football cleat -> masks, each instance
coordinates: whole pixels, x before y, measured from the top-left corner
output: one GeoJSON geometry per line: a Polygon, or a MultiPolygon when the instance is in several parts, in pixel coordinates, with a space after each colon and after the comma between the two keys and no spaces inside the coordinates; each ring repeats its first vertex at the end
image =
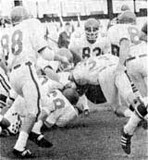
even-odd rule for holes
{"type": "Polygon", "coordinates": [[[131,152],[131,137],[133,136],[125,133],[123,128],[122,127],[121,136],[121,144],[122,148],[126,154],[130,154],[131,152]]]}
{"type": "Polygon", "coordinates": [[[53,144],[44,138],[44,135],[35,133],[36,132],[31,132],[29,135],[29,139],[35,143],[40,147],[45,148],[50,148],[54,145],[53,144]]]}
{"type": "Polygon", "coordinates": [[[22,158],[20,159],[27,158],[35,158],[35,155],[32,154],[30,150],[25,148],[23,151],[19,151],[15,149],[13,149],[13,154],[18,158],[22,158]]]}

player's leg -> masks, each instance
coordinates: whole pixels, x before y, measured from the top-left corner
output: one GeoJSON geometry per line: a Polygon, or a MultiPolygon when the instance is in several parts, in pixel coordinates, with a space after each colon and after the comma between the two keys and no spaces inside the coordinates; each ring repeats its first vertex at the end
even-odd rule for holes
{"type": "Polygon", "coordinates": [[[22,117],[24,117],[26,114],[26,112],[24,108],[25,108],[25,103],[24,99],[20,96],[18,96],[15,101],[14,101],[12,105],[4,115],[5,118],[10,122],[10,126],[8,128],[8,132],[9,130],[10,134],[17,134],[19,132],[22,122],[21,116],[22,117]]]}
{"type": "Polygon", "coordinates": [[[129,110],[127,106],[122,106],[120,100],[120,93],[117,87],[116,88],[115,79],[115,74],[114,74],[116,67],[112,66],[112,67],[109,68],[109,67],[105,70],[101,72],[99,78],[99,82],[101,86],[101,88],[104,94],[106,99],[107,99],[107,101],[111,106],[114,112],[119,116],[121,116],[130,117],[132,113],[133,112],[129,110]]]}
{"type": "Polygon", "coordinates": [[[26,66],[26,64],[25,64],[21,66],[21,69],[15,70],[11,75],[11,81],[13,85],[13,86],[18,93],[23,95],[25,102],[26,110],[27,114],[22,123],[21,129],[20,130],[19,135],[13,150],[14,155],[15,155],[18,157],[31,157],[33,156],[30,150],[26,149],[26,146],[30,131],[31,131],[34,124],[37,119],[38,116],[40,111],[40,106],[39,108],[40,102],[40,93],[39,89],[37,76],[36,74],[36,70],[31,66],[30,65],[26,66]],[[25,75],[23,74],[26,73],[25,75]]]}
{"type": "Polygon", "coordinates": [[[147,61],[143,58],[138,58],[140,59],[135,59],[131,61],[130,60],[127,64],[127,70],[130,77],[140,92],[144,97],[147,96],[148,83],[147,80],[148,72],[147,61]]]}
{"type": "Polygon", "coordinates": [[[75,108],[71,105],[72,106],[67,107],[67,109],[65,113],[63,114],[61,115],[63,116],[60,116],[56,123],[57,126],[62,127],[66,126],[67,124],[74,120],[78,117],[78,113],[76,109],[73,109],[75,108]]]}
{"type": "Polygon", "coordinates": [[[126,125],[123,127],[121,135],[121,145],[123,149],[126,152],[124,153],[130,154],[131,152],[131,139],[140,121],[144,119],[144,118],[147,114],[147,109],[143,103],[140,103],[142,104],[136,106],[134,114],[132,115],[126,125]]]}
{"type": "Polygon", "coordinates": [[[140,97],[142,97],[140,93],[135,85],[131,80],[127,73],[123,71],[120,71],[122,72],[116,74],[115,77],[115,83],[121,96],[125,99],[124,100],[128,102],[133,108],[133,110],[138,103],[140,106],[141,102],[141,100],[140,102],[138,97],[142,98],[140,97]]]}
{"type": "Polygon", "coordinates": [[[77,104],[77,107],[83,112],[84,112],[85,115],[88,115],[89,113],[90,107],[89,109],[88,103],[88,99],[87,99],[85,94],[81,96],[80,95],[79,100],[77,104]]]}
{"type": "Polygon", "coordinates": [[[29,135],[30,132],[35,122],[37,115],[37,113],[38,115],[40,110],[39,108],[40,94],[37,89],[35,84],[31,81],[29,81],[24,85],[23,90],[23,94],[25,101],[25,105],[27,114],[23,121],[19,135],[19,136],[16,143],[14,147],[14,149],[21,152],[24,151],[24,150],[26,146],[29,135]]]}
{"type": "Polygon", "coordinates": [[[49,148],[53,146],[52,142],[51,144],[48,140],[46,140],[41,132],[41,129],[48,116],[52,113],[50,112],[54,110],[53,104],[50,100],[50,98],[46,95],[43,96],[42,94],[41,109],[41,111],[38,118],[37,123],[36,121],[33,127],[31,133],[30,131],[29,139],[36,143],[38,146],[46,148],[49,148]]]}

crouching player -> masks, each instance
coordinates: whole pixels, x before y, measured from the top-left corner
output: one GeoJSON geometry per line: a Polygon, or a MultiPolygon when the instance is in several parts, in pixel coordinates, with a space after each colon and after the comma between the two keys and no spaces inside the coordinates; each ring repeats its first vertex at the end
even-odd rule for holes
{"type": "Polygon", "coordinates": [[[55,107],[55,109],[48,117],[45,122],[45,125],[50,128],[51,127],[54,125],[58,126],[59,127],[63,127],[69,123],[71,121],[77,118],[80,113],[81,115],[82,111],[82,110],[76,106],[77,102],[78,102],[79,96],[75,89],[69,88],[68,88],[61,92],[58,90],[56,90],[50,93],[49,96],[53,102],[55,107]]]}

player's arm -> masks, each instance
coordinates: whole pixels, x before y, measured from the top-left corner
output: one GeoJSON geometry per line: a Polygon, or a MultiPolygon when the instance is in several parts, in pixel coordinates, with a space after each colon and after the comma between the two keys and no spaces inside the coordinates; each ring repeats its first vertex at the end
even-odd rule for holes
{"type": "Polygon", "coordinates": [[[121,71],[125,71],[125,69],[126,69],[124,65],[127,57],[130,50],[130,41],[126,38],[122,38],[120,41],[120,46],[119,57],[119,61],[117,69],[121,71]]]}
{"type": "Polygon", "coordinates": [[[68,59],[66,57],[62,56],[59,55],[52,50],[47,47],[44,47],[43,49],[39,51],[39,52],[45,60],[51,61],[52,60],[60,61],[64,63],[69,64],[68,59]]]}
{"type": "Polygon", "coordinates": [[[32,44],[34,49],[36,50],[34,51],[36,51],[41,54],[41,55],[44,59],[49,61],[54,60],[62,61],[64,63],[69,64],[67,58],[63,56],[63,57],[55,53],[54,52],[53,50],[48,47],[47,48],[48,44],[47,42],[44,38],[44,31],[43,27],[40,22],[39,20],[34,20],[34,22],[31,27],[32,27],[30,33],[31,31],[31,36],[30,34],[32,44]],[[36,27],[37,26],[39,27],[36,27]]]}

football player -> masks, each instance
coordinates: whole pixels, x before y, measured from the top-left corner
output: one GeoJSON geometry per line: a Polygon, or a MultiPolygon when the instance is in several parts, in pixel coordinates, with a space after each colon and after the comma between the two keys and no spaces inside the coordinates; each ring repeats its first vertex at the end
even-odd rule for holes
{"type": "MultiPolygon", "coordinates": [[[[64,126],[72,120],[79,116],[77,115],[83,111],[76,107],[77,101],[78,103],[79,96],[75,89],[69,88],[62,89],[63,87],[61,84],[56,82],[49,79],[45,82],[42,78],[43,85],[42,83],[42,91],[47,94],[48,94],[49,105],[52,105],[53,110],[49,114],[45,122],[45,124],[49,127],[50,125],[50,127],[55,124],[58,126],[62,127],[64,126]]],[[[18,133],[23,120],[27,113],[25,109],[25,103],[24,99],[20,96],[17,98],[12,105],[12,107],[8,110],[4,116],[5,119],[9,120],[11,124],[9,128],[8,129],[11,134],[15,134],[18,133]]],[[[38,121],[35,124],[29,137],[29,138],[34,141],[36,140],[32,137],[37,135],[38,134],[41,135],[41,128],[44,122],[38,121]]],[[[46,110],[51,110],[51,106],[47,106],[46,110]]],[[[44,110],[41,111],[44,112],[46,105],[41,107],[44,108],[44,110]]],[[[41,143],[41,142],[38,141],[37,144],[41,143]]],[[[41,147],[42,144],[40,144],[41,147]]]]}
{"type": "Polygon", "coordinates": [[[128,31],[129,32],[130,32],[131,36],[133,39],[133,41],[136,41],[136,39],[134,39],[138,32],[138,27],[136,25],[136,15],[132,12],[128,10],[126,11],[125,11],[117,17],[119,22],[115,25],[110,28],[109,28],[108,32],[108,36],[110,40],[111,44],[111,50],[113,55],[119,56],[119,50],[120,46],[119,41],[120,43],[120,37],[124,36],[122,35],[129,35],[128,31]],[[133,26],[135,28],[135,32],[132,33],[133,26]],[[123,23],[128,23],[128,25],[123,25],[123,23]],[[128,27],[128,30],[127,29],[128,27]]]}
{"type": "MultiPolygon", "coordinates": [[[[46,61],[41,58],[39,59],[38,64],[39,68],[51,79],[61,83],[65,86],[66,85],[71,82],[68,80],[70,73],[74,66],[73,61],[73,57],[70,51],[68,50],[70,49],[62,48],[58,50],[57,54],[58,54],[62,56],[66,56],[69,62],[69,65],[66,65],[61,62],[57,61],[54,61],[50,62],[46,61]]],[[[89,114],[89,108],[86,96],[84,95],[83,95],[79,97],[79,101],[77,105],[81,106],[84,110],[84,114],[87,115],[89,114]]]]}
{"type": "MultiPolygon", "coordinates": [[[[36,67],[35,69],[37,59],[40,53],[44,59],[49,60],[57,59],[66,63],[68,62],[66,57],[61,57],[58,55],[54,54],[54,52],[47,47],[47,43],[44,38],[43,31],[41,24],[37,19],[31,18],[25,8],[21,6],[17,6],[12,9],[11,14],[11,21],[13,26],[9,28],[5,28],[0,38],[1,43],[1,47],[3,51],[3,54],[7,63],[7,68],[10,72],[10,81],[11,85],[17,93],[21,96],[25,98],[26,108],[28,113],[23,122],[19,136],[13,149],[13,153],[16,157],[23,158],[28,158],[33,156],[30,150],[26,148],[26,144],[31,130],[35,122],[40,114],[40,105],[41,99],[44,99],[44,96],[41,95],[39,81],[38,83],[38,78],[36,72],[36,67]]],[[[49,147],[51,147],[51,143],[49,141],[49,147]]]]}
{"type": "MultiPolygon", "coordinates": [[[[142,116],[145,116],[146,110],[145,104],[142,101],[142,100],[141,96],[142,94],[142,96],[147,95],[147,72],[148,74],[147,65],[147,49],[146,43],[139,40],[139,31],[137,26],[136,25],[136,18],[135,14],[130,11],[126,11],[121,14],[118,17],[119,24],[110,28],[109,32],[110,36],[112,42],[118,46],[119,50],[119,63],[117,67],[117,71],[118,73],[116,74],[118,78],[122,76],[126,70],[131,80],[135,83],[136,87],[137,88],[138,88],[141,94],[141,95],[137,95],[138,96],[135,107],[136,112],[142,116]],[[138,85],[136,84],[140,83],[140,89],[138,85]],[[118,31],[118,35],[114,36],[118,31]],[[141,86],[143,86],[143,89],[141,89],[141,86]]],[[[124,151],[128,154],[130,154],[131,150],[130,149],[130,143],[131,136],[132,136],[130,131],[134,128],[133,125],[137,123],[127,123],[131,125],[126,125],[122,131],[122,133],[121,144],[124,151]]],[[[136,93],[138,91],[136,91],[133,87],[133,91],[136,93]]]]}
{"type": "MultiPolygon", "coordinates": [[[[145,23],[142,29],[142,33],[140,35],[140,39],[143,41],[137,41],[139,42],[131,47],[130,46],[130,50],[125,58],[126,60],[126,64],[127,70],[132,79],[135,83],[141,92],[144,98],[139,99],[142,101],[140,106],[137,106],[135,109],[135,114],[131,116],[131,117],[128,122],[123,128],[122,130],[121,143],[123,150],[128,154],[132,153],[131,152],[131,137],[133,136],[134,132],[137,127],[139,122],[144,119],[144,118],[147,114],[147,109],[148,103],[146,103],[147,96],[148,90],[148,71],[147,64],[148,60],[147,47],[147,23],[145,23]],[[144,87],[141,89],[142,84],[144,87]],[[139,86],[137,85],[140,84],[139,86]]],[[[125,39],[126,43],[125,47],[128,47],[129,39],[125,39]]],[[[136,33],[135,31],[134,34],[136,33]]]]}
{"type": "Polygon", "coordinates": [[[116,74],[116,70],[119,62],[119,58],[116,56],[109,54],[105,55],[102,55],[96,58],[97,57],[92,57],[86,60],[77,64],[70,77],[71,81],[72,80],[78,85],[84,86],[89,84],[96,85],[94,86],[100,85],[104,95],[107,101],[113,108],[114,112],[118,115],[122,116],[129,117],[134,113],[128,109],[130,108],[125,107],[127,106],[123,107],[120,101],[120,96],[126,101],[128,105],[132,105],[135,106],[135,100],[137,100],[136,96],[133,92],[129,79],[125,73],[123,71],[122,75],[118,76],[116,74]]]}
{"type": "Polygon", "coordinates": [[[85,34],[84,34],[78,38],[72,38],[70,42],[69,48],[72,53],[74,57],[74,62],[75,64],[80,61],[89,57],[102,55],[103,54],[110,53],[110,43],[107,38],[106,36],[102,37],[102,36],[99,31],[100,25],[99,21],[93,18],[91,18],[87,20],[84,25],[85,34]]]}

